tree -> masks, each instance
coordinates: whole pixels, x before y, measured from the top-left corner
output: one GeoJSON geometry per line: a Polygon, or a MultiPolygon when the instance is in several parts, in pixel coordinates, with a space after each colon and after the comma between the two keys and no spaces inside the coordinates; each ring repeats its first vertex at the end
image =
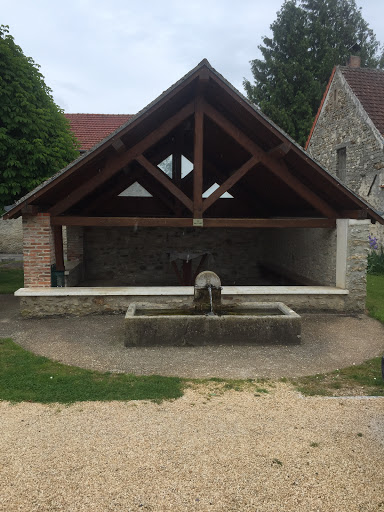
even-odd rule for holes
{"type": "Polygon", "coordinates": [[[344,65],[352,53],[360,55],[363,67],[384,67],[384,54],[379,55],[379,43],[369,25],[362,17],[361,8],[357,8],[355,0],[286,0],[271,27],[273,38],[263,37],[263,45],[258,46],[264,58],[251,61],[251,68],[254,79],[254,86],[245,78],[244,85],[248,98],[301,145],[305,143],[325,89],[333,67],[338,64],[344,65]]]}
{"type": "Polygon", "coordinates": [[[31,58],[24,55],[21,48],[16,45],[6,26],[0,25],[0,212],[4,208],[51,176],[78,156],[77,143],[69,129],[69,125],[61,109],[55,104],[50,90],[44,82],[44,78],[39,71],[39,67],[31,58]]]}

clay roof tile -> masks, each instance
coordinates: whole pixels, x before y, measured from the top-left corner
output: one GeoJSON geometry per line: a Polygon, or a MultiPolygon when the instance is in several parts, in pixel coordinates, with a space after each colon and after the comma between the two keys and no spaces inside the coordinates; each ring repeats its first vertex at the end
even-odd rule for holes
{"type": "Polygon", "coordinates": [[[347,82],[380,133],[384,136],[384,70],[365,68],[353,68],[345,66],[339,68],[347,82]]]}
{"type": "Polygon", "coordinates": [[[134,115],[126,114],[106,114],[66,113],[65,116],[69,121],[71,129],[80,143],[80,150],[89,150],[96,144],[105,138],[130,119],[134,115]]]}

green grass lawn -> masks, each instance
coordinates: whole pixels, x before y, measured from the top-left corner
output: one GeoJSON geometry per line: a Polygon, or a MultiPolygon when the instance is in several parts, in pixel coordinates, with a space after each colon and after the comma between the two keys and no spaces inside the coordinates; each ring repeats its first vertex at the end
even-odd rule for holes
{"type": "Polygon", "coordinates": [[[0,400],[15,402],[27,401],[45,403],[71,403],[79,401],[146,400],[159,401],[178,398],[183,395],[183,387],[182,380],[176,377],[146,376],[136,376],[129,374],[104,373],[87,370],[54,362],[44,357],[34,355],[17,345],[9,339],[0,339],[0,400]]]}
{"type": "Polygon", "coordinates": [[[18,289],[24,287],[24,282],[23,271],[20,269],[15,269],[3,268],[0,265],[0,294],[12,294],[18,289]]]}
{"type": "MultiPolygon", "coordinates": [[[[338,396],[351,393],[351,391],[363,395],[375,395],[384,396],[384,384],[381,373],[381,357],[377,357],[362,364],[346,368],[325,374],[305,377],[292,381],[296,386],[299,391],[306,395],[317,395],[338,396]]],[[[366,304],[369,315],[384,323],[384,275],[373,275],[367,274],[367,299],[366,304]]]]}
{"type": "Polygon", "coordinates": [[[302,394],[309,396],[317,395],[330,396],[359,395],[370,396],[384,396],[384,383],[381,373],[381,356],[367,361],[360,365],[356,365],[338,370],[325,374],[321,374],[293,379],[289,379],[302,394]]]}
{"type": "Polygon", "coordinates": [[[366,303],[367,309],[370,315],[384,323],[384,275],[371,275],[367,274],[367,301],[366,303]]]}

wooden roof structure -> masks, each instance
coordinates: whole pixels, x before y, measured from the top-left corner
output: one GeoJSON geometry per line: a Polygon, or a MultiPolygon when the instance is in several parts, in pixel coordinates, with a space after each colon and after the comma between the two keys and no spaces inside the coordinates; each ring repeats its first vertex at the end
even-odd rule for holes
{"type": "Polygon", "coordinates": [[[374,222],[384,223],[384,219],[366,203],[318,164],[300,147],[244,97],[211,66],[207,60],[203,60],[200,64],[144,109],[78,159],[16,203],[4,218],[15,218],[24,213],[50,212],[52,225],[109,226],[242,227],[334,227],[337,218],[369,218],[374,222]],[[148,193],[140,197],[121,193],[137,183],[148,193]],[[172,155],[171,166],[166,172],[161,163],[172,155]],[[193,162],[193,170],[186,172],[182,168],[185,161],[193,162]],[[207,195],[207,189],[215,191],[207,195]]]}

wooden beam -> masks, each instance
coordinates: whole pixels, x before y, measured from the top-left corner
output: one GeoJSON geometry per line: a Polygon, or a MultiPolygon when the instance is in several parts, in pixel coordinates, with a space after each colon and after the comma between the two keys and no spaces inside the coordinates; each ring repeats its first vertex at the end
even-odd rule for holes
{"type": "Polygon", "coordinates": [[[292,146],[293,145],[287,142],[283,142],[283,143],[275,147],[268,151],[268,155],[278,160],[284,157],[290,150],[292,146]]]}
{"type": "MultiPolygon", "coordinates": [[[[193,218],[167,218],[121,217],[89,217],[67,216],[51,217],[51,225],[56,226],[66,225],[85,226],[132,226],[153,227],[157,226],[170,227],[193,227],[193,218]]],[[[231,227],[238,228],[336,228],[336,219],[308,218],[287,218],[265,219],[244,218],[240,219],[226,218],[220,218],[216,219],[204,218],[202,227],[207,228],[231,227]]]]}
{"type": "Polygon", "coordinates": [[[343,210],[340,212],[343,218],[356,219],[360,219],[360,220],[369,218],[368,217],[368,211],[366,210],[343,210]]]}
{"type": "Polygon", "coordinates": [[[53,217],[62,213],[84,197],[88,195],[118,172],[123,167],[128,164],[150,147],[159,141],[168,134],[184,120],[188,117],[192,115],[194,111],[194,107],[193,103],[189,103],[174,115],[134,146],[124,153],[115,155],[110,158],[107,166],[99,171],[92,179],[88,180],[63,199],[54,205],[49,211],[53,217]]]}
{"type": "Polygon", "coordinates": [[[122,138],[118,138],[114,140],[112,144],[113,148],[119,153],[121,153],[127,149],[124,143],[121,139],[122,138]]]}
{"type": "Polygon", "coordinates": [[[118,182],[107,188],[107,190],[103,190],[99,195],[87,203],[86,207],[81,210],[83,215],[87,215],[95,210],[101,205],[112,197],[117,196],[123,191],[137,181],[138,178],[138,174],[137,170],[133,170],[128,175],[124,175],[120,178],[118,182]]]}
{"type": "Polygon", "coordinates": [[[180,201],[191,211],[193,211],[193,203],[177,186],[173,184],[171,179],[162,172],[159,168],[155,166],[150,162],[142,155],[136,157],[136,161],[141,165],[159,182],[174,196],[180,201]]]}
{"type": "Polygon", "coordinates": [[[246,218],[240,219],[222,218],[216,219],[204,218],[204,227],[210,228],[217,227],[250,228],[336,228],[336,219],[309,218],[285,218],[263,219],[246,218]]]}
{"type": "Polygon", "coordinates": [[[56,268],[57,271],[63,271],[65,270],[64,261],[63,249],[63,245],[62,226],[58,225],[54,225],[53,229],[54,245],[56,268]]]}
{"type": "MultiPolygon", "coordinates": [[[[232,187],[236,198],[241,199],[250,204],[254,209],[254,215],[260,217],[269,217],[273,215],[271,208],[263,201],[259,197],[254,190],[249,188],[238,182],[232,187]]],[[[204,167],[206,171],[203,178],[203,186],[205,190],[211,186],[216,182],[220,185],[224,183],[225,177],[212,162],[205,158],[204,163],[204,167]]],[[[190,187],[190,181],[193,180],[193,173],[190,173],[182,179],[182,184],[184,191],[189,191],[190,187]]],[[[183,153],[188,159],[192,160],[193,156],[186,151],[183,153]]]]}
{"type": "Polygon", "coordinates": [[[176,209],[175,204],[173,200],[173,196],[171,197],[166,195],[161,188],[157,186],[158,184],[152,177],[152,176],[147,173],[141,173],[141,176],[137,179],[138,183],[144,187],[153,197],[159,199],[171,212],[175,213],[176,209]]]}
{"type": "Polygon", "coordinates": [[[245,149],[260,160],[260,162],[283,181],[287,185],[323,215],[329,218],[338,218],[338,213],[327,202],[322,199],[292,174],[284,162],[275,159],[262,150],[259,146],[243,133],[221,114],[209,104],[204,102],[204,112],[209,117],[240,144],[245,149]]]}
{"type": "Polygon", "coordinates": [[[90,217],[68,216],[60,216],[58,217],[51,217],[51,225],[84,226],[120,226],[135,227],[139,226],[146,227],[167,226],[176,227],[193,227],[193,218],[176,218],[168,217],[156,218],[134,217],[90,217]]]}
{"type": "Polygon", "coordinates": [[[195,113],[194,142],[194,156],[193,163],[194,167],[193,172],[193,214],[194,218],[202,218],[203,208],[203,200],[202,196],[203,192],[203,137],[204,139],[203,126],[204,117],[203,110],[203,99],[199,94],[195,101],[195,113]]]}
{"type": "Polygon", "coordinates": [[[242,178],[246,173],[256,165],[259,161],[256,157],[252,157],[236,171],[217,189],[203,202],[203,212],[208,208],[216,201],[226,192],[242,178]]]}

